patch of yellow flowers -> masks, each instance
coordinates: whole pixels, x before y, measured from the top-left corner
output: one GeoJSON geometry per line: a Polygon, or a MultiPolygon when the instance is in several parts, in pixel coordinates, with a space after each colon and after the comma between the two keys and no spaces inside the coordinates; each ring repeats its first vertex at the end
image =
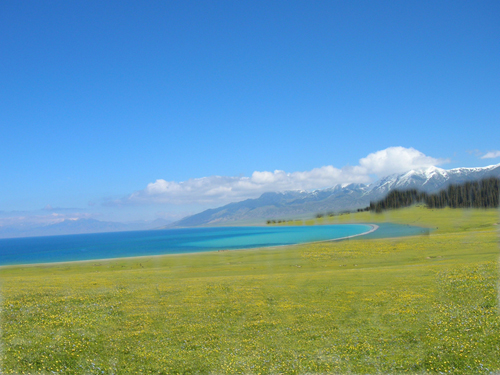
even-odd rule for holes
{"type": "Polygon", "coordinates": [[[484,231],[478,234],[451,232],[422,237],[365,241],[359,240],[315,244],[268,250],[237,251],[197,255],[75,264],[4,269],[1,275],[1,350],[0,374],[224,374],[451,373],[458,374],[500,372],[500,318],[498,306],[498,245],[496,231],[484,231]]]}

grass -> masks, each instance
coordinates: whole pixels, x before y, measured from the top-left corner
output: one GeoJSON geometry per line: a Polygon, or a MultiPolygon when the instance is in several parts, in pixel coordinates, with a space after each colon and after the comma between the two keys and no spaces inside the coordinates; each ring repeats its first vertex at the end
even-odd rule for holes
{"type": "Polygon", "coordinates": [[[417,373],[500,373],[500,318],[498,300],[498,210],[431,210],[415,207],[378,215],[366,212],[333,217],[334,222],[374,222],[389,221],[438,228],[428,236],[375,240],[355,240],[260,250],[244,250],[185,255],[2,268],[1,273],[1,373],[128,374],[204,374],[417,373]]]}

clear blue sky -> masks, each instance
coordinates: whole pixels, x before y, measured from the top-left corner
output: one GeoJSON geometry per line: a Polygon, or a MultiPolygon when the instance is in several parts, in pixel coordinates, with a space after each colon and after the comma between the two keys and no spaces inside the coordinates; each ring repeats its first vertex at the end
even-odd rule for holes
{"type": "MultiPolygon", "coordinates": [[[[159,179],[191,190],[197,181],[231,189],[238,178],[251,177],[253,173],[280,170],[290,174],[331,166],[338,169],[360,165],[360,158],[393,147],[413,148],[443,168],[483,166],[500,163],[495,151],[500,150],[500,1],[49,1],[4,1],[0,2],[0,211],[9,216],[14,211],[34,212],[47,205],[110,220],[149,219],[179,215],[222,204],[251,194],[222,195],[205,191],[176,202],[175,193],[166,188],[156,195],[144,189],[159,179]]],[[[373,168],[364,172],[376,179],[373,168]]]]}

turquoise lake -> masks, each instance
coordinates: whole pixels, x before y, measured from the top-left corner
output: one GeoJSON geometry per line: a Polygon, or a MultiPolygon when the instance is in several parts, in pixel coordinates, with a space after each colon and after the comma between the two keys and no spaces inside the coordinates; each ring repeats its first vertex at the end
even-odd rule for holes
{"type": "MultiPolygon", "coordinates": [[[[334,240],[366,233],[373,228],[367,224],[344,224],[340,225],[257,227],[227,227],[193,228],[124,232],[71,235],[6,239],[0,239],[0,265],[31,264],[55,262],[87,260],[154,255],[192,253],[230,249],[244,249],[297,244],[318,241],[334,240]]],[[[426,233],[424,228],[393,224],[379,224],[379,229],[373,232],[356,238],[375,238],[414,235],[426,233]]]]}

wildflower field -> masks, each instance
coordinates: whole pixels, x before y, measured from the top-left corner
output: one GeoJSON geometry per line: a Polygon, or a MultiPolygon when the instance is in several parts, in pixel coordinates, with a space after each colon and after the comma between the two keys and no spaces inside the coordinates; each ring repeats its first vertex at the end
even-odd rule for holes
{"type": "Polygon", "coordinates": [[[497,210],[430,209],[414,207],[377,215],[365,212],[335,217],[336,222],[395,222],[437,228],[425,236],[370,240],[359,239],[256,250],[223,251],[212,253],[29,266],[7,267],[0,269],[1,322],[0,373],[59,374],[264,374],[410,373],[419,374],[445,373],[468,374],[500,372],[500,319],[498,299],[499,261],[498,231],[499,214],[497,210]]]}

